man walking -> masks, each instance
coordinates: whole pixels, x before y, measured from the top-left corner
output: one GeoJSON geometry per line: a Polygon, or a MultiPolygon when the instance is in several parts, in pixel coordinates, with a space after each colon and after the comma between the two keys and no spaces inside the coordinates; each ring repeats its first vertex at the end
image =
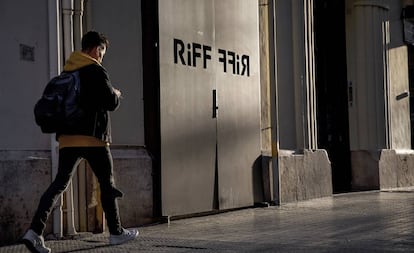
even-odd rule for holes
{"type": "Polygon", "coordinates": [[[109,43],[104,35],[91,30],[82,37],[82,52],[74,51],[66,62],[64,68],[65,72],[79,71],[80,85],[80,106],[85,113],[75,126],[70,129],[63,129],[56,133],[59,144],[59,166],[57,175],[52,183],[41,197],[38,208],[32,220],[31,226],[23,237],[23,242],[31,252],[48,253],[52,251],[44,245],[43,233],[48,218],[56,201],[69,184],[79,162],[82,158],[87,160],[99,182],[101,190],[101,201],[110,234],[109,241],[111,245],[121,244],[134,239],[139,235],[138,230],[129,230],[122,228],[116,198],[122,197],[123,193],[116,188],[113,175],[113,161],[109,146],[111,142],[111,132],[109,111],[114,111],[119,107],[121,92],[110,84],[108,73],[101,64],[109,43]]]}

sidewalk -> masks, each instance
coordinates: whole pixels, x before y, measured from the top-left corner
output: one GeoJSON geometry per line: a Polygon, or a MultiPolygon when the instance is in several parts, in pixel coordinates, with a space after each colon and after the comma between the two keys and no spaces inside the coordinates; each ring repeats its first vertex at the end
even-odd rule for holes
{"type": "MultiPolygon", "coordinates": [[[[202,217],[177,220],[168,223],[138,228],[140,232],[139,238],[133,242],[117,246],[108,246],[106,234],[84,236],[80,239],[72,240],[46,241],[47,246],[51,247],[53,252],[184,252],[346,252],[357,253],[380,252],[414,252],[414,190],[405,190],[404,191],[382,192],[377,191],[336,195],[332,197],[279,206],[246,209],[202,217]]],[[[23,245],[13,245],[0,248],[0,253],[11,252],[28,252],[23,245]]]]}

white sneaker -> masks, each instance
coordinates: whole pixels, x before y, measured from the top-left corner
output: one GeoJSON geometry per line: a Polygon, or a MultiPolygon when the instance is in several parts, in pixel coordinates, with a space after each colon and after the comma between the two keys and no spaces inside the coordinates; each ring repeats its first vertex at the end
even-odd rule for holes
{"type": "Polygon", "coordinates": [[[51,249],[46,247],[44,243],[44,239],[42,235],[38,235],[37,233],[30,229],[29,229],[23,237],[22,239],[27,248],[33,253],[50,253],[51,251],[51,249]]]}
{"type": "Polygon", "coordinates": [[[109,243],[112,245],[116,245],[125,243],[131,240],[134,240],[139,235],[139,231],[135,229],[129,230],[122,228],[122,234],[118,235],[115,235],[111,234],[109,239],[109,243]]]}

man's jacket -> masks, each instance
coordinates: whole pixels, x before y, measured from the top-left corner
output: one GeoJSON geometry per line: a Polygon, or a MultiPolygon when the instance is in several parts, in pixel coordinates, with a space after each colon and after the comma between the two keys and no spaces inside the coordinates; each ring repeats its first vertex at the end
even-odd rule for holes
{"type": "Polygon", "coordinates": [[[111,142],[111,128],[109,111],[113,111],[117,109],[120,102],[118,97],[114,92],[106,70],[98,61],[88,55],[81,52],[74,52],[66,62],[64,67],[64,71],[69,72],[78,70],[80,78],[80,107],[84,110],[85,114],[77,126],[71,129],[65,129],[57,134],[60,148],[67,147],[90,146],[104,146],[111,142]]]}

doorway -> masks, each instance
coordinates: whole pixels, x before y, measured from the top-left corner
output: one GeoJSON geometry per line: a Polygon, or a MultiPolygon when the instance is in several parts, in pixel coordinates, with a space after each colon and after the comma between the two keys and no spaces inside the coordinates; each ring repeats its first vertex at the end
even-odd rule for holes
{"type": "Polygon", "coordinates": [[[183,0],[165,1],[148,1],[142,1],[143,21],[143,55],[146,144],[154,159],[154,203],[155,215],[168,217],[187,215],[248,206],[253,205],[253,166],[260,155],[260,90],[259,75],[258,5],[253,1],[242,1],[237,0],[225,1],[214,0],[192,1],[183,0]]]}
{"type": "Polygon", "coordinates": [[[333,191],[336,193],[347,192],[351,190],[351,170],[348,117],[348,97],[347,93],[353,91],[348,89],[346,62],[345,11],[345,0],[315,0],[314,5],[315,45],[316,69],[317,111],[318,133],[318,148],[325,149],[328,153],[329,158],[331,162],[333,191]]]}

